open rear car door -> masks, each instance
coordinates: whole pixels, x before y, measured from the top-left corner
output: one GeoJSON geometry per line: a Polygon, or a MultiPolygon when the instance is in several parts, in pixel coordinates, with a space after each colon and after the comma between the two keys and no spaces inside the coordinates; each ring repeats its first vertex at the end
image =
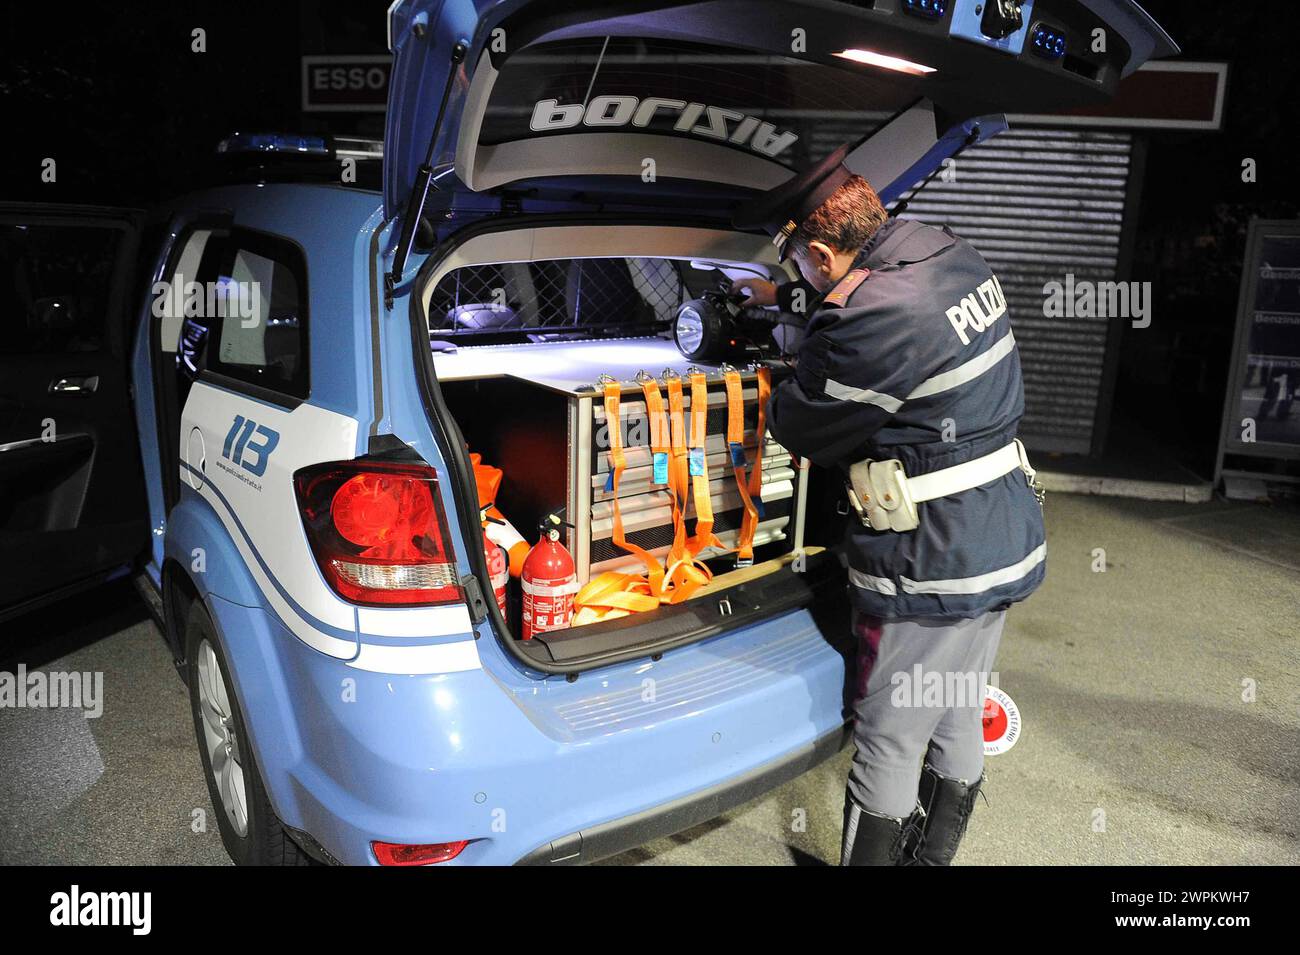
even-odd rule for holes
{"type": "Polygon", "coordinates": [[[680,208],[683,196],[703,197],[711,212],[770,188],[836,147],[836,121],[889,132],[848,161],[889,202],[966,145],[1000,131],[1005,112],[1042,113],[1102,103],[1113,97],[1119,80],[1149,59],[1178,52],[1168,35],[1132,0],[700,0],[689,1],[477,0],[462,3],[404,0],[390,12],[390,41],[395,53],[385,144],[385,207],[388,217],[411,218],[413,198],[430,180],[442,238],[476,210],[497,211],[507,196],[514,211],[528,211],[527,201],[551,200],[550,212],[599,202],[602,208],[680,208]],[[916,106],[908,121],[886,124],[916,106]]]}
{"type": "Polygon", "coordinates": [[[128,390],[129,327],[126,320],[130,280],[136,258],[139,216],[129,211],[91,207],[5,204],[0,211],[0,420],[0,620],[118,573],[147,549],[149,537],[140,456],[128,390]]]}

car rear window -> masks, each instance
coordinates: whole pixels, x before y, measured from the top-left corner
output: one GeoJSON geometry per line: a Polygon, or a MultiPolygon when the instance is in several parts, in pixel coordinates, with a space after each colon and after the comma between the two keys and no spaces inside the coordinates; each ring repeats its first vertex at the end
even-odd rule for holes
{"type": "Polygon", "coordinates": [[[213,287],[221,308],[204,320],[206,345],[203,366],[206,371],[291,399],[305,399],[309,393],[307,350],[307,288],[305,255],[296,244],[279,237],[241,228],[208,241],[197,277],[202,288],[213,287]]]}
{"type": "Polygon", "coordinates": [[[451,270],[438,281],[429,300],[430,338],[465,342],[514,341],[635,336],[660,333],[668,328],[680,305],[717,282],[716,273],[692,268],[688,262],[662,258],[614,257],[535,261],[467,266],[451,270]]]}

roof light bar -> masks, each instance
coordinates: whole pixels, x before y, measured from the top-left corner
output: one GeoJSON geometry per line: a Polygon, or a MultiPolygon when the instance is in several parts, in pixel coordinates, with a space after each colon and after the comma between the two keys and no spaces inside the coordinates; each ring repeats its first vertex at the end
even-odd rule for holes
{"type": "Polygon", "coordinates": [[[329,156],[329,145],[324,137],[285,133],[246,133],[236,132],[219,142],[216,151],[220,154],[251,153],[262,153],[325,156],[329,156]]]}
{"type": "Polygon", "coordinates": [[[216,147],[216,153],[224,155],[245,154],[321,158],[368,160],[381,160],[383,156],[383,141],[378,139],[354,137],[331,137],[278,132],[249,133],[237,132],[221,140],[216,147]]]}

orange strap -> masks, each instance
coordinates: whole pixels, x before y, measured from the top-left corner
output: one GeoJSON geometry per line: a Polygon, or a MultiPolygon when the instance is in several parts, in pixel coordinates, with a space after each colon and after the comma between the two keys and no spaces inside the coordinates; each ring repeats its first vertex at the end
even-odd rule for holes
{"type": "Polygon", "coordinates": [[[684,412],[684,402],[681,377],[674,371],[666,370],[664,376],[669,397],[670,435],[671,454],[668,470],[668,483],[672,506],[674,538],[666,560],[666,573],[668,580],[662,598],[666,603],[678,603],[688,598],[692,593],[711,579],[711,572],[688,551],[685,528],[686,495],[689,481],[684,412]]]}
{"type": "MultiPolygon", "coordinates": [[[[752,499],[746,474],[744,444],[744,412],[743,389],[739,372],[731,367],[723,373],[728,402],[727,443],[737,487],[744,506],[744,515],[738,539],[736,566],[752,566],[753,557],[752,544],[758,518],[757,511],[752,499]]],[[[760,453],[762,438],[760,434],[760,453]]]]}
{"type": "Polygon", "coordinates": [[[752,561],[754,539],[763,504],[761,499],[763,450],[766,436],[766,409],[771,389],[771,376],[769,367],[761,365],[757,368],[757,410],[755,458],[748,479],[748,498],[754,510],[747,508],[738,544],[739,558],[752,561]]]}
{"type": "Polygon", "coordinates": [[[684,417],[680,378],[668,382],[670,406],[673,410],[673,429],[668,428],[661,394],[656,381],[646,376],[640,378],[650,423],[652,452],[671,449],[680,461],[668,460],[668,484],[673,506],[676,539],[670,551],[667,573],[652,554],[626,540],[621,517],[619,490],[626,461],[622,443],[620,410],[621,389],[617,382],[605,381],[605,411],[610,443],[613,537],[616,545],[639,558],[646,565],[647,575],[606,572],[589,581],[575,596],[574,627],[652,609],[662,603],[679,603],[709,581],[712,575],[707,566],[698,563],[686,548],[682,499],[687,480],[684,417]]]}
{"type": "MultiPolygon", "coordinates": [[[[670,449],[670,432],[662,395],[656,380],[643,372],[638,377],[646,404],[647,421],[649,426],[649,444],[653,454],[667,454],[670,449]]],[[[668,483],[655,481],[651,483],[668,483]]]]}
{"type": "Polygon", "coordinates": [[[609,453],[612,470],[611,488],[612,492],[613,540],[617,546],[639,558],[646,565],[650,585],[655,593],[662,589],[664,575],[657,559],[647,551],[627,541],[625,537],[619,501],[619,491],[622,475],[627,464],[622,443],[622,423],[620,417],[621,388],[616,381],[605,382],[604,400],[607,430],[609,435],[610,449],[609,453]]]}
{"type": "Polygon", "coordinates": [[[610,571],[600,574],[579,590],[574,599],[574,616],[571,626],[577,626],[654,609],[660,605],[660,599],[651,594],[651,586],[644,576],[610,571]]]}
{"type": "Polygon", "coordinates": [[[664,376],[669,398],[671,453],[669,464],[669,483],[674,529],[674,537],[667,561],[669,567],[683,559],[686,553],[685,513],[686,495],[689,483],[684,412],[684,399],[681,379],[678,373],[666,371],[664,376]]]}
{"type": "Polygon", "coordinates": [[[688,466],[692,487],[696,518],[695,534],[687,543],[687,551],[694,558],[706,547],[724,548],[723,543],[713,534],[714,517],[711,496],[707,457],[707,418],[708,408],[707,385],[705,374],[697,369],[690,373],[691,398],[688,466]]]}

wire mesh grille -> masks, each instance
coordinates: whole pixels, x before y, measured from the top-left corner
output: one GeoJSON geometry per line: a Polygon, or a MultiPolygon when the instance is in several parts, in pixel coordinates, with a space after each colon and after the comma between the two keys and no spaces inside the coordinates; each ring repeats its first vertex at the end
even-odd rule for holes
{"type": "Polygon", "coordinates": [[[434,338],[499,335],[519,332],[534,340],[556,336],[602,337],[653,333],[668,326],[680,305],[690,297],[683,275],[683,264],[669,259],[621,257],[539,261],[468,266],[452,270],[439,281],[432,294],[429,310],[430,335],[434,338]]]}

